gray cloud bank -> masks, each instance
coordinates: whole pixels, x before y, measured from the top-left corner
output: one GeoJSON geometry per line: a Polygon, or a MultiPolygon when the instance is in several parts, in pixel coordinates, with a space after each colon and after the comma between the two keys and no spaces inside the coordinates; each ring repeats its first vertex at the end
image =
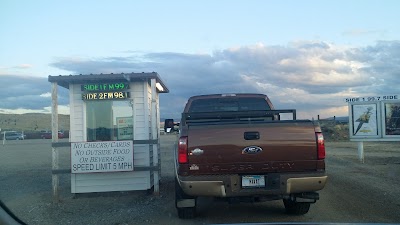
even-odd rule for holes
{"type": "MultiPolygon", "coordinates": [[[[51,88],[50,84],[47,80],[47,78],[43,78],[26,76],[20,76],[4,74],[0,76],[0,89],[2,93],[0,104],[0,113],[9,110],[23,109],[36,110],[42,110],[46,107],[49,107],[51,104],[51,97],[44,95],[42,95],[51,92],[51,88]]],[[[59,98],[58,100],[60,105],[68,104],[68,92],[65,90],[59,90],[59,98]]]]}
{"type": "MultiPolygon", "coordinates": [[[[346,97],[359,96],[367,96],[399,93],[400,75],[400,41],[381,41],[372,46],[356,48],[339,46],[323,42],[316,42],[304,41],[290,43],[285,46],[269,46],[260,44],[227,49],[216,51],[211,54],[186,54],[169,52],[142,53],[131,51],[127,56],[119,57],[89,58],[58,58],[51,66],[68,71],[72,74],[148,72],[157,71],[170,89],[170,94],[162,94],[160,104],[162,117],[178,118],[188,97],[200,94],[223,93],[264,93],[270,97],[276,108],[294,108],[298,110],[301,118],[312,118],[319,114],[323,117],[347,115],[347,104],[342,100],[346,97]]],[[[47,81],[40,84],[42,88],[35,87],[32,82],[32,88],[49,90],[50,86],[47,81]]],[[[41,107],[40,102],[31,101],[32,107],[41,107]]]]}

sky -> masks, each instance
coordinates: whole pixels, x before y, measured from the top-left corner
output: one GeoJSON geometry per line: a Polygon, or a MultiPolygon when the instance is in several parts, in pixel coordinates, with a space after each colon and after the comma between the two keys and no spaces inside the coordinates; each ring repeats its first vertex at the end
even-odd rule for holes
{"type": "MultiPolygon", "coordinates": [[[[378,0],[274,1],[237,0],[201,1],[76,1],[46,1],[0,0],[0,88],[3,94],[0,103],[0,113],[27,113],[32,112],[51,113],[51,84],[47,80],[49,75],[59,75],[101,73],[157,72],[171,91],[167,94],[161,94],[160,100],[161,118],[178,118],[188,97],[200,94],[229,93],[262,93],[268,95],[276,109],[297,109],[298,118],[345,116],[349,113],[344,98],[394,94],[399,94],[400,74],[400,1],[378,0]]],[[[69,114],[68,89],[59,87],[59,113],[69,114]]]]}

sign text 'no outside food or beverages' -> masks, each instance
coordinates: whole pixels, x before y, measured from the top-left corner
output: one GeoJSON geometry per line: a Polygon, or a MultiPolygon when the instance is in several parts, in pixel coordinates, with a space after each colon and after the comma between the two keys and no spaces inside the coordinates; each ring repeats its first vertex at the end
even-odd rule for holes
{"type": "Polygon", "coordinates": [[[71,173],[89,173],[110,172],[129,171],[133,171],[133,141],[118,141],[96,142],[79,142],[71,143],[71,173]]]}

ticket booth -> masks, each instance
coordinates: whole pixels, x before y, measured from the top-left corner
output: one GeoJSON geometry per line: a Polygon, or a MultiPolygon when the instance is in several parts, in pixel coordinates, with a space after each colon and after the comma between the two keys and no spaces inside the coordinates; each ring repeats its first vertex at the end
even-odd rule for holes
{"type": "Polygon", "coordinates": [[[159,93],[169,93],[168,89],[157,73],[102,74],[55,76],[49,76],[48,80],[53,84],[53,88],[59,86],[69,89],[70,117],[70,139],[71,159],[71,193],[78,193],[143,190],[154,189],[158,191],[158,186],[160,178],[160,144],[159,140],[160,130],[159,93]]]}

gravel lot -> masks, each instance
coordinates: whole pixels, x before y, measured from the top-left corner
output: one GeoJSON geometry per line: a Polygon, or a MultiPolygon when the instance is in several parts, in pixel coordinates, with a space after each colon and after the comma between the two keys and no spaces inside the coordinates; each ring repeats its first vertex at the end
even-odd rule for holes
{"type": "MultiPolygon", "coordinates": [[[[327,168],[329,180],[326,188],[320,192],[321,200],[311,207],[310,212],[303,216],[289,216],[285,214],[283,204],[279,201],[252,204],[248,203],[230,205],[224,202],[214,202],[208,198],[200,198],[198,209],[199,215],[196,219],[183,221],[177,218],[174,201],[173,163],[172,159],[175,136],[171,135],[161,135],[162,178],[159,197],[145,191],[71,195],[70,190],[70,178],[68,174],[61,175],[60,185],[61,189],[61,202],[56,204],[52,203],[51,180],[51,140],[36,140],[10,141],[0,147],[0,198],[16,215],[29,224],[45,225],[50,224],[108,224],[116,225],[123,224],[195,224],[261,222],[381,222],[400,223],[400,217],[400,158],[400,142],[383,142],[365,143],[365,164],[360,164],[357,159],[357,143],[347,142],[327,142],[327,168]]],[[[62,148],[60,152],[60,168],[69,168],[69,148],[62,148]]]]}

